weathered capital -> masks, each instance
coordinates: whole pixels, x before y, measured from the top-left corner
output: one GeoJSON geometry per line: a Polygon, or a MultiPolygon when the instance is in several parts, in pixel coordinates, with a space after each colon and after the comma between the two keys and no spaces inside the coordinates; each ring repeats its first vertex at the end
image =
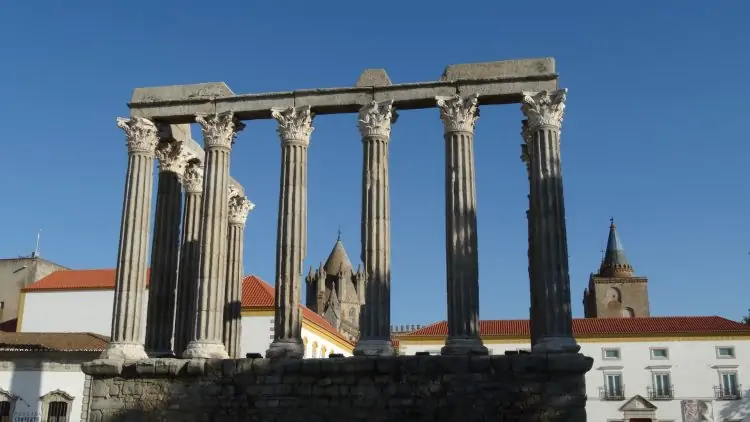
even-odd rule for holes
{"type": "Polygon", "coordinates": [[[225,112],[216,114],[196,115],[196,122],[200,124],[204,138],[204,144],[205,148],[219,147],[222,148],[231,148],[236,138],[238,132],[244,129],[245,125],[234,117],[233,112],[225,112]]]}
{"type": "Polygon", "coordinates": [[[139,117],[131,118],[117,118],[117,125],[126,133],[127,139],[127,144],[129,153],[143,153],[153,156],[159,139],[157,126],[151,121],[147,119],[139,117]]]}
{"type": "Polygon", "coordinates": [[[479,117],[478,100],[478,95],[474,94],[463,98],[457,94],[449,97],[441,96],[435,97],[440,111],[440,117],[444,124],[444,129],[446,133],[453,132],[473,132],[475,124],[479,117]]]}
{"type": "Polygon", "coordinates": [[[200,163],[196,161],[193,161],[188,163],[185,169],[182,182],[186,193],[202,193],[203,187],[203,170],[200,166],[200,163]]]}
{"type": "Polygon", "coordinates": [[[362,107],[359,112],[359,116],[358,125],[362,138],[372,137],[375,136],[388,138],[390,135],[392,123],[396,123],[397,115],[393,109],[393,99],[387,101],[379,102],[373,101],[369,104],[362,107]]]}
{"type": "Polygon", "coordinates": [[[279,124],[277,130],[281,138],[282,144],[301,144],[305,146],[309,145],[310,137],[313,130],[312,123],[312,115],[310,106],[301,106],[303,107],[273,108],[271,110],[272,117],[277,120],[279,124]]]}
{"type": "Polygon", "coordinates": [[[249,201],[247,197],[240,195],[236,195],[229,198],[229,205],[228,220],[229,224],[238,225],[245,225],[249,211],[253,210],[256,205],[249,201]]]}
{"type": "Polygon", "coordinates": [[[547,91],[536,92],[524,92],[521,109],[524,114],[528,119],[529,130],[534,131],[541,127],[549,126],[560,129],[563,118],[567,89],[562,89],[551,92],[547,91]]]}
{"type": "Polygon", "coordinates": [[[159,162],[159,168],[160,172],[172,172],[182,176],[188,161],[189,155],[183,146],[183,142],[179,141],[170,142],[162,141],[156,147],[155,154],[159,162]]]}

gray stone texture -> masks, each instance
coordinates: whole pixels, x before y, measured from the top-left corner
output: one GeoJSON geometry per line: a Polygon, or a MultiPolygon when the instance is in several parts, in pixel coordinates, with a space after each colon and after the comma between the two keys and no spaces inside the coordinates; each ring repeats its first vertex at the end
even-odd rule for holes
{"type": "Polygon", "coordinates": [[[435,421],[582,422],[586,421],[584,373],[591,368],[593,360],[580,354],[522,355],[504,356],[425,356],[367,357],[291,360],[248,359],[228,360],[206,360],[150,359],[106,371],[104,366],[84,365],[84,372],[92,376],[88,416],[90,422],[141,421],[217,421],[320,422],[435,421]]]}
{"type": "Polygon", "coordinates": [[[392,84],[390,79],[385,70],[386,69],[366,69],[359,77],[354,87],[367,87],[384,86],[388,86],[392,84]]]}
{"type": "Polygon", "coordinates": [[[183,177],[183,185],[185,193],[182,228],[182,242],[180,254],[180,266],[177,293],[177,304],[175,324],[174,353],[180,357],[185,350],[189,341],[193,339],[194,321],[197,310],[198,286],[200,251],[200,236],[202,204],[203,173],[198,162],[194,161],[188,164],[183,177]]]}
{"type": "Polygon", "coordinates": [[[301,334],[300,292],[302,279],[303,263],[306,254],[307,220],[307,169],[308,151],[312,130],[312,114],[309,106],[272,109],[273,116],[278,122],[278,132],[280,136],[282,153],[276,250],[275,302],[274,325],[274,339],[266,353],[266,357],[301,359],[304,355],[304,347],[301,334]]]}
{"type": "Polygon", "coordinates": [[[158,129],[154,123],[146,119],[134,117],[130,119],[118,118],[117,125],[126,132],[128,149],[128,162],[118,252],[111,335],[110,342],[102,355],[105,358],[128,360],[134,360],[146,358],[144,347],[141,341],[141,317],[147,277],[147,258],[153,190],[153,171],[155,150],[158,142],[158,129]]]}
{"type": "Polygon", "coordinates": [[[361,258],[364,264],[365,281],[365,301],[360,318],[360,336],[353,353],[357,355],[394,355],[390,332],[390,284],[391,276],[390,257],[390,210],[388,149],[392,124],[397,118],[391,100],[380,103],[373,102],[360,109],[358,126],[362,137],[363,148],[361,232],[361,258]]]}
{"type": "Polygon", "coordinates": [[[175,313],[180,241],[180,225],[182,202],[182,190],[181,181],[187,161],[187,155],[183,148],[183,143],[178,141],[166,142],[161,141],[155,152],[159,162],[159,175],[151,252],[151,265],[148,295],[145,347],[148,354],[155,357],[172,355],[175,321],[175,313]]]}
{"type": "Polygon", "coordinates": [[[509,60],[479,63],[474,63],[450,65],[444,70],[441,80],[446,81],[475,80],[498,78],[531,77],[542,77],[555,74],[555,62],[554,58],[542,58],[538,59],[531,59],[509,60]]]}
{"type": "Polygon", "coordinates": [[[231,149],[238,131],[244,128],[243,124],[235,119],[232,113],[222,113],[195,117],[203,129],[206,152],[204,176],[201,233],[200,242],[201,246],[198,285],[198,308],[194,325],[193,338],[182,355],[191,358],[227,358],[228,354],[222,341],[224,297],[224,288],[226,281],[227,253],[228,211],[230,157],[231,149]]]}
{"type": "Polygon", "coordinates": [[[244,252],[244,230],[248,212],[253,209],[253,204],[244,196],[237,194],[229,197],[228,237],[227,262],[227,279],[225,289],[223,328],[222,340],[230,357],[235,358],[241,357],[242,316],[241,309],[242,282],[244,277],[243,256],[244,252]]]}
{"type": "Polygon", "coordinates": [[[521,109],[528,119],[528,128],[530,135],[528,146],[530,177],[530,215],[532,219],[534,253],[543,258],[535,261],[532,292],[542,302],[536,320],[541,322],[543,331],[537,331],[539,337],[532,350],[539,353],[577,352],[580,348],[573,337],[566,227],[560,152],[560,132],[565,105],[566,89],[550,92],[525,93],[521,109]]]}
{"type": "Polygon", "coordinates": [[[446,242],[447,308],[448,338],[440,353],[445,354],[487,354],[488,350],[482,343],[479,333],[479,284],[475,173],[473,139],[474,128],[479,115],[477,94],[466,96],[437,97],[437,103],[444,126],[445,152],[445,198],[446,242]]]}

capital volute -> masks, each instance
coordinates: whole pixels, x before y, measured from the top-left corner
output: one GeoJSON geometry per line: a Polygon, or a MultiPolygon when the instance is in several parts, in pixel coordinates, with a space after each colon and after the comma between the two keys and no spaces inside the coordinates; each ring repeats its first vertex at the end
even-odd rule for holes
{"type": "Polygon", "coordinates": [[[242,195],[236,195],[229,198],[228,223],[231,225],[237,225],[244,226],[248,217],[248,213],[254,209],[255,205],[246,197],[242,195]]]}
{"type": "Polygon", "coordinates": [[[374,101],[362,107],[359,112],[358,125],[362,138],[375,137],[389,138],[391,131],[391,125],[396,122],[398,115],[393,108],[393,99],[388,101],[378,102],[374,101]]]}
{"type": "Polygon", "coordinates": [[[213,148],[220,148],[231,149],[236,139],[237,133],[244,129],[245,125],[234,116],[233,111],[213,114],[202,114],[196,115],[196,122],[200,124],[204,138],[204,145],[206,149],[213,148]]]}
{"type": "Polygon", "coordinates": [[[439,96],[435,97],[440,113],[441,120],[443,121],[445,133],[456,132],[474,132],[475,124],[479,117],[478,98],[478,94],[474,94],[464,97],[456,94],[452,96],[439,96]]]}
{"type": "Polygon", "coordinates": [[[284,108],[272,108],[271,111],[272,116],[278,123],[277,131],[281,139],[282,145],[297,145],[308,146],[310,141],[310,137],[313,130],[312,123],[313,116],[310,106],[292,107],[284,108]]]}
{"type": "Polygon", "coordinates": [[[186,193],[199,194],[203,192],[203,170],[200,165],[201,164],[197,160],[188,162],[183,175],[182,182],[186,193]]]}
{"type": "Polygon", "coordinates": [[[117,126],[123,130],[126,134],[127,140],[126,144],[128,148],[129,153],[137,153],[152,156],[154,156],[159,139],[157,126],[151,121],[147,119],[139,117],[133,117],[131,118],[117,118],[117,126]]]}
{"type": "Polygon", "coordinates": [[[544,127],[549,127],[555,129],[560,130],[563,119],[567,89],[561,89],[556,91],[524,92],[521,107],[522,112],[528,119],[528,126],[530,131],[534,131],[544,127]]]}
{"type": "Polygon", "coordinates": [[[159,168],[160,172],[173,172],[182,177],[190,157],[185,149],[182,141],[176,141],[170,142],[166,141],[162,141],[156,146],[155,155],[159,162],[159,168]]]}

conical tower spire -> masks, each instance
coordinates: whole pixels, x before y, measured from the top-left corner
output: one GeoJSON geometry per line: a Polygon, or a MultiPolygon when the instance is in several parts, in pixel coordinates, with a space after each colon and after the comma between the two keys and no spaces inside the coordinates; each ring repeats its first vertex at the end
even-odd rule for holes
{"type": "Polygon", "coordinates": [[[600,267],[599,276],[606,277],[633,277],[633,269],[628,260],[618,234],[613,218],[610,218],[610,225],[606,251],[600,267]]]}
{"type": "Polygon", "coordinates": [[[327,274],[331,274],[335,275],[341,273],[353,272],[353,268],[350,260],[341,240],[341,234],[339,230],[337,240],[331,252],[324,265],[324,268],[327,274]]]}

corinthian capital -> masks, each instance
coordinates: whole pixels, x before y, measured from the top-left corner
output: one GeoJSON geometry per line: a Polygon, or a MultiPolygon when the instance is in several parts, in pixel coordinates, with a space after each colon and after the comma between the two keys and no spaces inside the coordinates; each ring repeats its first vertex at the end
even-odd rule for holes
{"type": "Polygon", "coordinates": [[[129,153],[143,153],[153,156],[159,139],[157,126],[151,121],[147,119],[138,117],[131,118],[117,118],[117,125],[126,133],[127,139],[127,144],[129,153]]]}
{"type": "Polygon", "coordinates": [[[534,131],[541,127],[550,126],[560,129],[563,118],[567,89],[562,89],[550,92],[548,91],[535,92],[524,92],[521,109],[524,114],[528,119],[529,130],[534,131]]]}
{"type": "Polygon", "coordinates": [[[397,115],[393,109],[393,100],[389,100],[380,103],[373,101],[369,104],[362,107],[359,112],[358,127],[363,138],[376,136],[389,138],[391,130],[391,125],[397,120],[397,115]]]}
{"type": "Polygon", "coordinates": [[[186,193],[201,193],[203,189],[203,170],[200,166],[200,163],[197,161],[192,161],[187,164],[184,172],[183,181],[183,185],[186,193]]]}
{"type": "Polygon", "coordinates": [[[245,125],[234,117],[233,112],[226,112],[222,113],[201,115],[196,115],[196,122],[200,124],[203,133],[205,148],[219,147],[222,148],[231,148],[236,138],[238,132],[244,129],[245,125]]]}
{"type": "Polygon", "coordinates": [[[249,211],[253,210],[256,205],[249,201],[247,197],[240,195],[236,195],[229,198],[229,203],[228,220],[229,224],[240,225],[245,225],[249,211]]]}
{"type": "Polygon", "coordinates": [[[312,123],[312,115],[310,106],[301,106],[303,107],[273,108],[271,110],[272,117],[277,120],[279,124],[277,130],[281,138],[282,144],[301,144],[305,146],[309,145],[310,137],[313,130],[312,123]]]}
{"type": "Polygon", "coordinates": [[[440,96],[436,97],[437,105],[440,111],[440,117],[444,124],[444,129],[446,133],[453,132],[473,132],[475,124],[479,117],[478,100],[478,95],[474,94],[463,98],[457,94],[449,97],[440,96]]]}
{"type": "Polygon", "coordinates": [[[169,142],[163,141],[158,144],[155,154],[159,162],[159,168],[160,172],[172,172],[182,176],[188,161],[189,155],[184,149],[182,141],[169,142]]]}

